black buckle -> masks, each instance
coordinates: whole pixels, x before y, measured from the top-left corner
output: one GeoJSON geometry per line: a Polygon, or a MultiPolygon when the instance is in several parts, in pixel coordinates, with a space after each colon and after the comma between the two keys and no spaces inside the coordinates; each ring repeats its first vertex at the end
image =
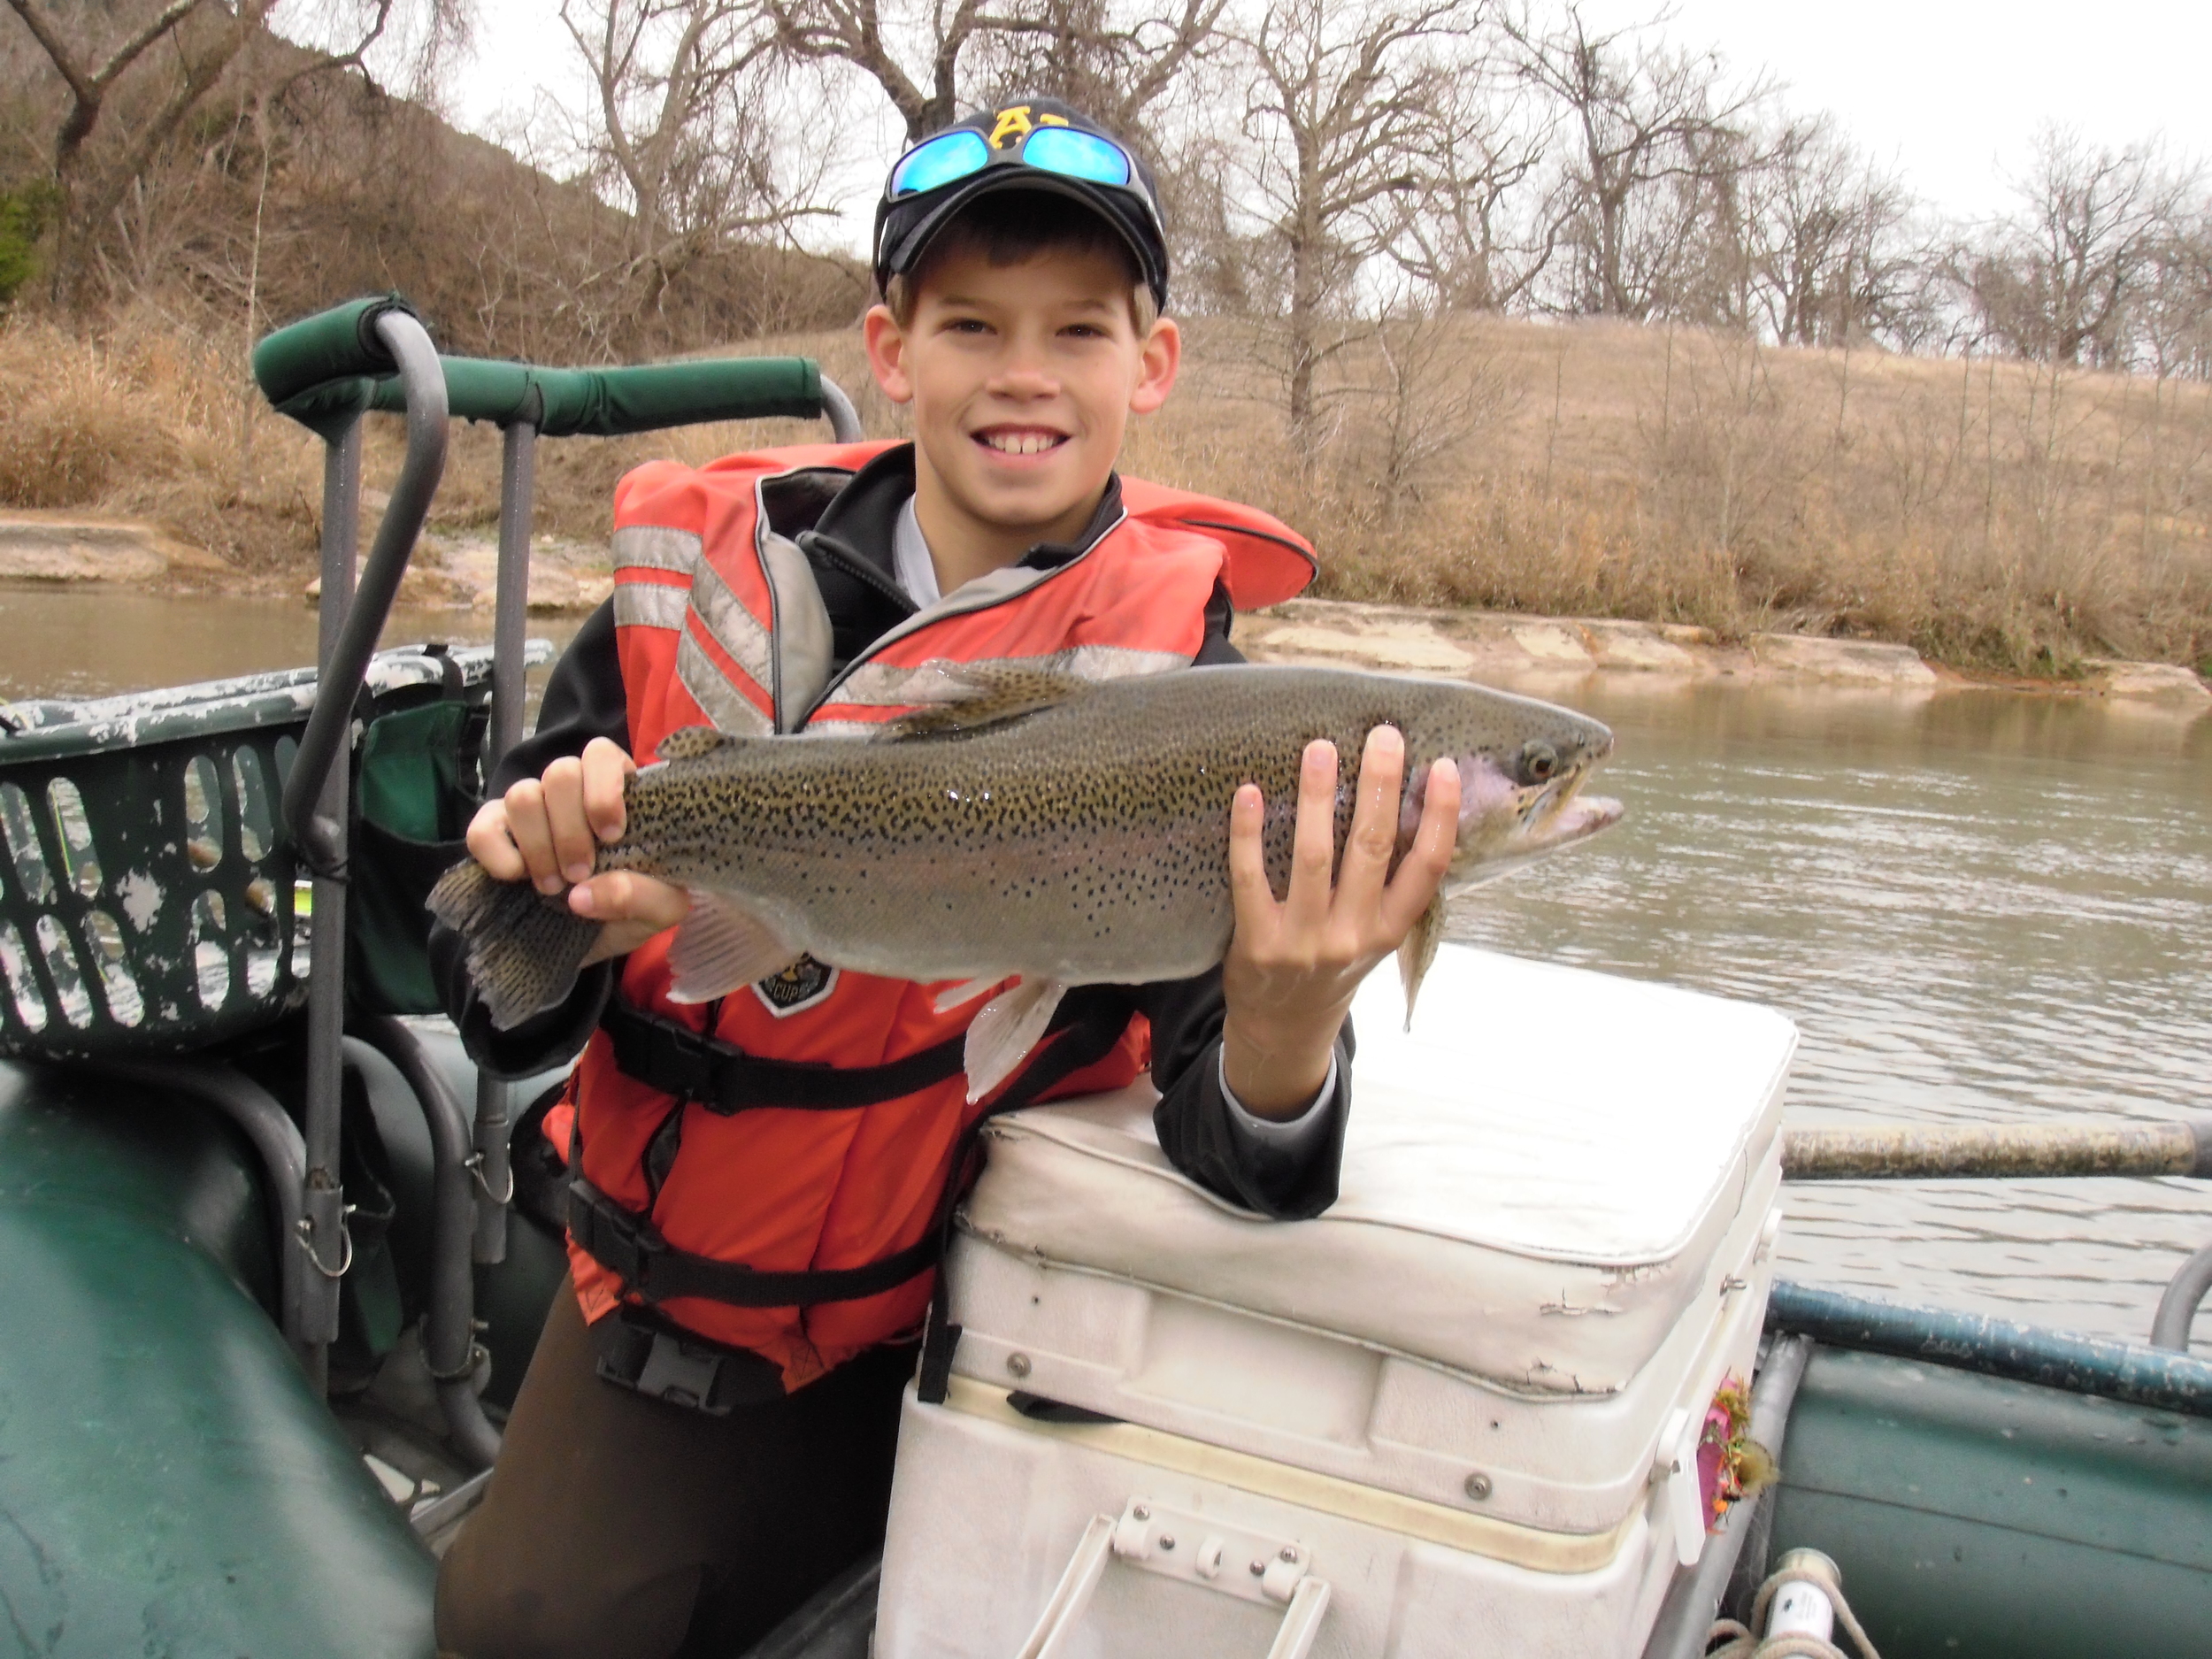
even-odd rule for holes
{"type": "Polygon", "coordinates": [[[626,1307],[597,1322],[590,1331],[597,1356],[595,1372],[604,1381],[668,1404],[716,1417],[726,1417],[735,1406],[780,1398],[784,1394],[780,1370],[762,1356],[683,1336],[654,1322],[653,1316],[626,1307]]]}
{"type": "Polygon", "coordinates": [[[626,1286],[647,1302],[657,1300],[651,1287],[653,1263],[667,1255],[669,1248],[657,1232],[617,1207],[587,1180],[580,1178],[570,1184],[567,1224],[580,1248],[619,1277],[626,1286]]]}

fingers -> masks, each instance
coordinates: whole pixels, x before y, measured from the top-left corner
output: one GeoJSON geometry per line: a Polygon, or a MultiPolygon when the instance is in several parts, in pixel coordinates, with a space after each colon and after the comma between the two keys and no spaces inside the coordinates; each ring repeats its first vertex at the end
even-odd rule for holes
{"type": "Polygon", "coordinates": [[[1237,936],[1245,937],[1272,922],[1278,910],[1265,870],[1263,835],[1264,803],[1261,789],[1249,782],[1238,789],[1233,802],[1229,851],[1230,879],[1237,936]]]}
{"type": "Polygon", "coordinates": [[[1331,905],[1335,860],[1334,833],[1338,757],[1335,746],[1324,738],[1308,743],[1302,757],[1289,888],[1285,909],[1285,922],[1294,929],[1317,926],[1327,917],[1331,905]]]}
{"type": "Polygon", "coordinates": [[[542,892],[556,895],[565,885],[560,873],[561,861],[551,830],[543,786],[540,780],[526,779],[511,787],[503,800],[507,831],[524,864],[523,873],[542,892]]]}
{"type": "Polygon", "coordinates": [[[598,939],[583,959],[586,965],[626,955],[661,933],[682,921],[689,908],[689,895],[682,888],[632,872],[615,872],[600,874],[570,890],[569,905],[576,914],[603,922],[598,939]]]}
{"type": "Polygon", "coordinates": [[[626,824],[625,786],[636,767],[629,756],[611,741],[598,737],[579,756],[557,758],[540,779],[526,779],[511,786],[501,800],[487,803],[472,821],[468,835],[470,851],[495,879],[530,879],[541,892],[551,895],[591,878],[601,845],[619,840],[626,824]]]}
{"type": "Polygon", "coordinates": [[[1384,725],[1371,730],[1365,740],[1356,796],[1355,811],[1338,874],[1337,903],[1356,915],[1366,912],[1382,892],[1396,848],[1405,748],[1403,738],[1396,729],[1384,725]]]}
{"type": "Polygon", "coordinates": [[[510,833],[506,805],[503,799],[486,802],[473,816],[466,832],[465,843],[469,852],[494,879],[506,881],[521,880],[528,872],[522,856],[510,833]]]}
{"type": "Polygon", "coordinates": [[[1457,766],[1448,757],[1440,757],[1430,769],[1421,817],[1413,842],[1383,897],[1379,908],[1386,931],[1402,938],[1430,903],[1448,870],[1455,844],[1460,799],[1460,780],[1457,766]]]}
{"type": "Polygon", "coordinates": [[[584,809],[588,826],[599,842],[609,845],[620,839],[626,821],[625,790],[628,779],[637,771],[634,759],[617,744],[606,738],[594,738],[581,754],[584,809]]]}
{"type": "Polygon", "coordinates": [[[687,889],[631,872],[612,872],[594,876],[572,889],[569,906],[575,914],[606,923],[637,923],[646,926],[648,935],[680,924],[689,911],[690,899],[687,889]]]}
{"type": "Polygon", "coordinates": [[[563,757],[549,764],[541,783],[549,829],[559,874],[567,885],[580,882],[591,877],[598,845],[585,808],[583,764],[580,757],[563,757]]]}

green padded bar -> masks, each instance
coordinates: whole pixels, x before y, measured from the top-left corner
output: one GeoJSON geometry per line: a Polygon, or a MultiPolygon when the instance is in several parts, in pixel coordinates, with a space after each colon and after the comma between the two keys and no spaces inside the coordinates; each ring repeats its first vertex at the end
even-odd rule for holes
{"type": "Polygon", "coordinates": [[[397,295],[365,296],[296,322],[265,337],[253,350],[251,365],[255,380],[273,405],[282,411],[294,399],[334,380],[393,373],[394,362],[375,334],[375,322],[384,314],[396,311],[415,315],[411,307],[397,295]]]}
{"type": "MultiPolygon", "coordinates": [[[[619,436],[706,422],[779,417],[815,419],[822,413],[819,369],[811,359],[795,357],[732,358],[597,369],[553,369],[502,361],[443,356],[451,415],[503,426],[529,419],[543,436],[619,436]]],[[[377,381],[368,406],[388,412],[403,411],[404,401],[396,376],[377,381]]]]}
{"type": "Polygon", "coordinates": [[[267,1317],[240,1286],[236,1257],[259,1255],[252,1277],[269,1277],[252,1155],[228,1127],[186,1102],[63,1069],[0,1063],[0,1649],[84,1659],[144,1653],[188,1656],[311,1655],[334,1659],[432,1659],[434,1563],[313,1393],[267,1317]]]}

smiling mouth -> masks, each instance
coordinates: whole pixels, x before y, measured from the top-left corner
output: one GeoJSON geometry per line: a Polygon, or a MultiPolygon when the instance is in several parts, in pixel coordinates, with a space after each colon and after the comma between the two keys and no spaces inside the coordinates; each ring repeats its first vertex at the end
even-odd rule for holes
{"type": "Polygon", "coordinates": [[[1069,442],[1069,434],[1041,428],[993,428],[972,434],[976,442],[997,453],[1013,457],[1028,457],[1045,453],[1069,442]]]}

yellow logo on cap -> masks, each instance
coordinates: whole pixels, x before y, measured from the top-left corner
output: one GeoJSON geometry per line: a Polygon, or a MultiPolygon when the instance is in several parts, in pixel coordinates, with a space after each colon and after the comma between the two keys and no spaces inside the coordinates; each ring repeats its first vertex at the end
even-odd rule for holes
{"type": "Polygon", "coordinates": [[[1004,149],[1011,139],[1025,138],[1037,126],[1067,127],[1071,125],[1065,118],[1048,112],[1033,116],[1031,105],[1022,104],[1002,109],[996,112],[995,122],[987,141],[992,150],[1004,149]]]}

